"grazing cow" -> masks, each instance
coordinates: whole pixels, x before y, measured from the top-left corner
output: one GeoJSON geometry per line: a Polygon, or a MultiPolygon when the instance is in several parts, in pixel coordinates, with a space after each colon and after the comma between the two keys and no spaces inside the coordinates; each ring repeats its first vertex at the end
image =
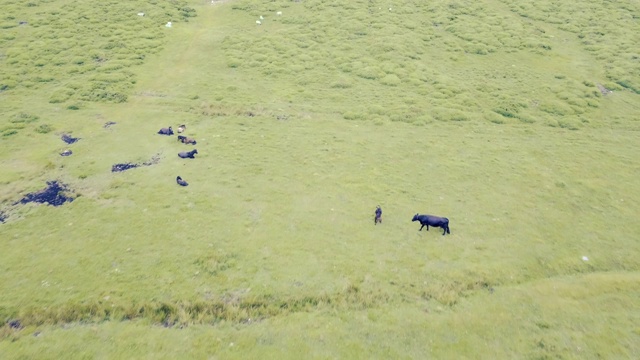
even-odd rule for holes
{"type": "Polygon", "coordinates": [[[180,125],[177,130],[178,133],[181,133],[185,131],[186,129],[186,125],[182,124],[184,125],[180,125]]]}
{"type": "Polygon", "coordinates": [[[163,128],[158,131],[158,134],[165,135],[173,135],[174,133],[171,126],[167,128],[163,128]]]}
{"type": "Polygon", "coordinates": [[[412,218],[412,222],[419,221],[421,224],[420,232],[425,225],[429,231],[429,226],[438,227],[443,228],[443,237],[446,233],[450,234],[449,225],[449,221],[447,218],[439,217],[431,215],[421,215],[417,214],[412,218]]]}
{"type": "Polygon", "coordinates": [[[180,135],[178,135],[178,141],[179,141],[185,144],[189,144],[196,145],[196,140],[192,138],[187,137],[180,135]]]}
{"type": "Polygon", "coordinates": [[[177,176],[176,180],[178,185],[183,186],[188,186],[188,183],[179,176],[177,176]]]}
{"type": "Polygon", "coordinates": [[[181,158],[192,158],[193,160],[195,154],[198,154],[198,152],[195,148],[194,150],[187,152],[179,152],[178,155],[181,158]]]}
{"type": "Polygon", "coordinates": [[[382,212],[381,207],[378,205],[375,211],[374,225],[377,225],[378,221],[380,223],[382,223],[382,217],[381,219],[382,212]]]}

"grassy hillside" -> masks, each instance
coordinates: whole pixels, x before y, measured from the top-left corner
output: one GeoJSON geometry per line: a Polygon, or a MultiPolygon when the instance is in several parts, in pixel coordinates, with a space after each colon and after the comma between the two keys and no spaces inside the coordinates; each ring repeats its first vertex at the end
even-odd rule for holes
{"type": "Polygon", "coordinates": [[[638,129],[640,116],[639,7],[634,3],[541,1],[529,6],[506,0],[427,2],[332,1],[122,2],[84,3],[69,0],[22,2],[1,0],[5,13],[0,30],[0,213],[0,350],[0,358],[175,358],[180,357],[259,358],[637,358],[640,353],[639,259],[640,205],[638,129]],[[26,194],[43,189],[51,179],[66,184],[74,200],[59,207],[16,203],[26,194]],[[449,217],[452,235],[420,229],[410,218],[417,212],[449,217]],[[159,128],[183,124],[198,143],[194,147],[155,133],[159,128]],[[153,159],[158,163],[112,174],[113,163],[145,163],[153,159]],[[384,223],[373,227],[373,210],[381,204],[384,223]],[[179,159],[176,153],[197,148],[196,159],[179,159]],[[76,144],[64,144],[62,133],[81,138],[76,144]],[[174,184],[178,174],[191,184],[185,189],[174,184]],[[68,148],[74,153],[67,158],[58,154],[68,148]]]}

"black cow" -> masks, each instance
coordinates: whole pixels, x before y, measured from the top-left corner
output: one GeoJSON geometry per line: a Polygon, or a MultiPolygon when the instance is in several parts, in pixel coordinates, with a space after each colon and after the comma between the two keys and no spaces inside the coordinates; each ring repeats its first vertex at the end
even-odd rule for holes
{"type": "Polygon", "coordinates": [[[431,215],[421,215],[417,214],[412,218],[412,222],[419,221],[422,225],[419,231],[421,231],[423,227],[427,226],[427,230],[429,230],[429,226],[438,227],[443,228],[443,237],[446,233],[450,234],[449,225],[449,219],[443,217],[439,217],[431,215]]]}
{"type": "Polygon", "coordinates": [[[177,176],[176,180],[178,185],[184,186],[188,186],[188,183],[179,176],[177,176]]]}
{"type": "Polygon", "coordinates": [[[165,135],[173,135],[174,133],[171,126],[167,128],[161,128],[158,132],[158,134],[165,135]]]}
{"type": "Polygon", "coordinates": [[[382,212],[381,207],[378,205],[375,211],[374,225],[377,225],[378,222],[382,223],[382,217],[381,219],[382,212]]]}
{"type": "Polygon", "coordinates": [[[178,141],[179,141],[185,144],[191,144],[195,145],[197,144],[195,139],[180,135],[178,135],[178,141]]]}
{"type": "Polygon", "coordinates": [[[196,149],[193,150],[188,152],[179,152],[178,155],[181,158],[195,158],[194,155],[198,153],[196,149]]]}

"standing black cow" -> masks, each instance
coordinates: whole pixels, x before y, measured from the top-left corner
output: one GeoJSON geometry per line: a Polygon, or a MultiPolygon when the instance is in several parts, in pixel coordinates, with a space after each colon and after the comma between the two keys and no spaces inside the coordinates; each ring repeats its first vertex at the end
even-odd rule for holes
{"type": "Polygon", "coordinates": [[[374,225],[377,225],[378,221],[380,223],[382,223],[382,217],[381,219],[382,212],[381,207],[378,205],[375,211],[374,225]]]}
{"type": "Polygon", "coordinates": [[[417,214],[412,218],[412,222],[419,221],[422,225],[419,231],[421,231],[423,227],[427,226],[427,230],[429,230],[429,226],[438,227],[443,228],[443,237],[446,233],[450,234],[449,225],[449,219],[443,217],[439,217],[431,215],[421,215],[417,214]]]}

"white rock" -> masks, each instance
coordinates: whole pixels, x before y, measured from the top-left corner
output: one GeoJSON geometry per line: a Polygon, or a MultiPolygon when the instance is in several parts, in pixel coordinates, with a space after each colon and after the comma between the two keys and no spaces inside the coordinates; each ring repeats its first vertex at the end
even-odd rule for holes
{"type": "Polygon", "coordinates": [[[587,256],[583,256],[582,259],[584,261],[589,261],[588,257],[587,256]]]}

